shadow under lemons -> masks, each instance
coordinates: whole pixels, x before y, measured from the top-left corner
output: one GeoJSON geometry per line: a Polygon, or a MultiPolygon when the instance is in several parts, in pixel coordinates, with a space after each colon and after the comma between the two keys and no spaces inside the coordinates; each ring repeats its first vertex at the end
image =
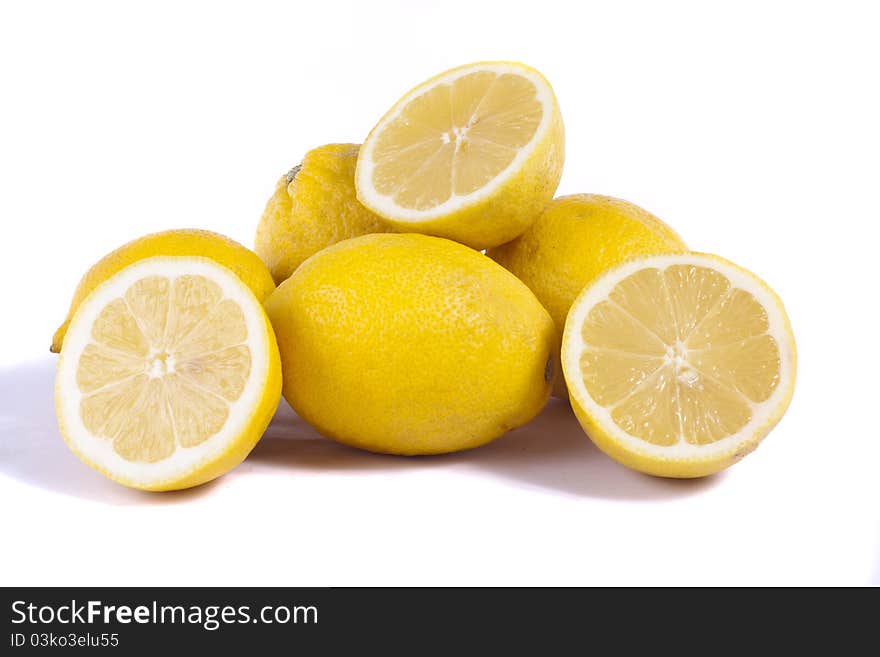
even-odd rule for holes
{"type": "Polygon", "coordinates": [[[67,447],[59,433],[54,406],[55,356],[0,369],[0,469],[0,475],[8,476],[32,486],[56,493],[112,505],[147,505],[184,503],[198,498],[210,492],[217,482],[212,482],[192,489],[167,493],[152,493],[128,488],[111,481],[82,463],[67,447]]]}
{"type": "MultiPolygon", "coordinates": [[[[236,477],[268,468],[287,471],[388,473],[453,468],[474,476],[492,476],[520,485],[576,496],[627,500],[660,500],[697,494],[714,486],[724,474],[700,480],[671,480],[649,477],[626,469],[599,452],[583,433],[566,402],[552,399],[542,413],[529,424],[486,446],[465,452],[431,457],[402,457],[374,454],[344,446],[324,438],[297,416],[283,400],[266,434],[242,466],[234,471],[236,477]]],[[[178,504],[196,500],[231,480],[222,478],[189,490],[165,493],[148,493],[119,486],[80,462],[64,444],[56,424],[53,393],[55,358],[48,358],[0,370],[0,474],[51,492],[114,505],[178,504]]]]}
{"type": "Polygon", "coordinates": [[[541,414],[530,423],[481,448],[447,455],[419,457],[404,457],[375,454],[351,448],[323,438],[282,401],[275,418],[261,441],[245,462],[245,467],[256,468],[265,466],[296,471],[331,471],[391,472],[403,470],[454,468],[509,480],[520,485],[531,486],[568,495],[611,499],[660,500],[697,494],[716,485],[724,475],[695,480],[675,480],[650,477],[625,468],[600,452],[586,436],[566,402],[552,398],[541,414]]]}
{"type": "Polygon", "coordinates": [[[421,462],[430,465],[427,458],[409,458],[373,453],[349,447],[323,437],[293,411],[282,397],[279,408],[261,440],[249,456],[242,467],[265,466],[305,470],[333,470],[382,471],[407,470],[421,462]]]}

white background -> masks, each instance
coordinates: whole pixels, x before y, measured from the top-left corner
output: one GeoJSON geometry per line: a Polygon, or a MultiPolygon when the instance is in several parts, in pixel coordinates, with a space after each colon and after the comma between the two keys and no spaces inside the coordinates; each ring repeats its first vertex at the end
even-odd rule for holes
{"type": "Polygon", "coordinates": [[[0,256],[0,584],[214,585],[469,584],[880,584],[877,390],[877,258],[880,125],[878,19],[870,2],[646,3],[479,2],[397,3],[372,1],[355,3],[9,2],[0,9],[0,256]],[[663,481],[628,472],[594,449],[563,404],[553,403],[533,424],[473,453],[407,460],[360,453],[319,438],[285,407],[253,455],[231,475],[189,492],[161,495],[126,490],[89,470],[67,451],[56,430],[52,398],[54,358],[46,350],[80,275],[105,252],[145,232],[191,226],[215,229],[250,246],[258,217],[276,179],[310,148],[328,142],[361,141],[383,112],[409,87],[446,68],[481,59],[519,59],[544,71],[556,90],[567,126],[567,160],[559,193],[594,192],[629,198],[672,224],[694,249],[719,253],[761,274],[785,300],[798,341],[800,364],[796,394],[787,416],[757,452],[721,476],[698,482],[663,481]]]}

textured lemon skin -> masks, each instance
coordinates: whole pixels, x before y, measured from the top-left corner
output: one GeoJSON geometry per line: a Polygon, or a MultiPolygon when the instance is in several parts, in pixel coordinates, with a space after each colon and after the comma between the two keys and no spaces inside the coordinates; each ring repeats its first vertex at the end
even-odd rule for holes
{"type": "MultiPolygon", "coordinates": [[[[576,394],[571,394],[570,399],[573,411],[586,434],[600,450],[623,465],[640,472],[659,477],[684,479],[708,476],[721,471],[738,462],[757,448],[760,443],[779,422],[790,404],[794,391],[797,366],[796,345],[788,316],[780,298],[765,282],[747,270],[719,256],[700,254],[742,271],[756,281],[769,293],[781,312],[786,332],[790,341],[792,358],[790,382],[780,404],[748,440],[728,451],[706,458],[679,459],[661,458],[634,450],[616,440],[588,411],[576,394]]],[[[567,353],[569,349],[577,349],[579,342],[577,336],[582,328],[566,322],[562,342],[562,352],[567,353]]],[[[581,375],[578,371],[569,371],[567,359],[563,357],[562,367],[565,380],[581,375]]],[[[575,303],[589,292],[588,285],[575,303]]]]}
{"type": "Polygon", "coordinates": [[[480,253],[448,240],[413,234],[376,234],[343,241],[311,257],[269,297],[266,305],[281,351],[285,398],[297,412],[324,435],[346,444],[376,452],[410,455],[452,452],[480,446],[529,421],[546,403],[558,363],[554,352],[555,334],[552,320],[531,292],[512,275],[480,253]]]}
{"type": "Polygon", "coordinates": [[[275,288],[275,284],[267,268],[256,254],[237,242],[221,234],[199,229],[177,229],[150,234],[130,242],[114,250],[92,266],[79,282],[70,305],[67,317],[54,334],[50,351],[57,354],[61,351],[67,328],[75,312],[84,299],[100,284],[129,265],[142,259],[157,256],[198,256],[210,258],[234,272],[251,290],[262,303],[275,288]]]}
{"type": "Polygon", "coordinates": [[[366,234],[391,231],[390,227],[357,200],[354,183],[355,169],[360,146],[356,144],[330,144],[308,151],[299,168],[280,178],[259,222],[255,239],[255,251],[266,263],[277,285],[286,280],[305,259],[324,248],[342,240],[366,234]]]}
{"type": "MultiPolygon", "coordinates": [[[[684,252],[688,249],[675,231],[652,214],[634,204],[612,197],[589,194],[580,194],[555,198],[525,233],[511,242],[490,250],[488,255],[514,274],[530,288],[548,311],[556,324],[557,334],[561,336],[570,306],[583,288],[606,271],[633,257],[684,252]]],[[[568,396],[564,379],[558,377],[553,395],[564,398],[568,396]]]]}
{"type": "MultiPolygon", "coordinates": [[[[401,232],[419,233],[447,238],[481,250],[508,242],[524,232],[537,218],[553,197],[560,181],[565,155],[564,126],[558,102],[553,95],[549,128],[519,170],[489,195],[444,216],[418,221],[406,221],[382,212],[370,203],[369,198],[358,185],[358,199],[401,232]]],[[[403,99],[433,85],[436,80],[454,71],[480,66],[481,64],[469,64],[440,74],[410,90],[403,99]]],[[[523,64],[514,62],[483,62],[482,64],[503,64],[528,71],[546,80],[541,73],[523,64]]],[[[370,141],[388,116],[396,112],[403,98],[378,122],[365,141],[370,141]]]]}
{"type": "MultiPolygon", "coordinates": [[[[70,433],[64,421],[64,415],[61,410],[65,394],[57,378],[54,392],[56,412],[60,432],[66,444],[82,462],[114,481],[131,488],[156,492],[180,490],[194,487],[213,480],[229,472],[242,462],[258,443],[272,419],[280,402],[282,385],[281,363],[280,355],[271,324],[263,311],[262,322],[267,348],[267,371],[265,387],[246,427],[236,440],[230,442],[226,450],[212,457],[210,461],[197,465],[189,473],[167,480],[144,484],[121,477],[96,463],[84,455],[73,440],[68,437],[70,433]]],[[[55,370],[61,370],[66,357],[62,350],[55,370]]],[[[95,290],[105,283],[112,284],[112,276],[97,286],[95,290]]],[[[78,321],[75,312],[69,324],[78,321]]]]}

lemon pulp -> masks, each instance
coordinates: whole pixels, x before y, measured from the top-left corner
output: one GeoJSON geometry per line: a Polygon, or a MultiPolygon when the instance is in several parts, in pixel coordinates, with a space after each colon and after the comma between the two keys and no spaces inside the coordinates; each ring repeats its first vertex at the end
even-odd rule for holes
{"type": "Polygon", "coordinates": [[[101,311],[91,330],[91,341],[84,349],[77,365],[76,379],[81,392],[80,413],[86,428],[94,435],[112,440],[114,450],[126,460],[152,462],[167,458],[178,447],[190,447],[200,444],[221,429],[229,416],[229,404],[240,397],[251,368],[251,353],[246,343],[247,329],[241,309],[233,300],[223,298],[219,286],[203,276],[184,275],[173,279],[163,276],[149,276],[138,281],[101,311]]]}
{"type": "Polygon", "coordinates": [[[563,348],[565,371],[576,412],[584,416],[586,431],[607,451],[619,456],[618,449],[652,459],[680,461],[709,459],[704,468],[693,463],[681,469],[646,462],[626,464],[657,474],[692,477],[724,466],[722,454],[741,458],[765,435],[785,410],[793,389],[795,360],[794,343],[781,302],[764,284],[747,272],[715,257],[692,255],[651,257],[616,269],[586,289],[577,302],[567,322],[563,348]]]}
{"type": "Polygon", "coordinates": [[[619,283],[605,301],[592,308],[582,329],[585,346],[580,368],[587,388],[593,398],[609,408],[616,425],[629,433],[654,444],[670,445],[682,440],[696,444],[713,442],[736,432],[752,418],[751,406],[767,399],[778,384],[780,364],[779,346],[770,334],[765,310],[748,291],[732,288],[726,278],[709,268],[678,264],[663,271],[654,268],[640,271],[619,283]],[[651,422],[641,420],[650,414],[651,422]]]}
{"type": "Polygon", "coordinates": [[[391,198],[400,206],[420,210],[431,209],[448,201],[455,196],[466,196],[483,187],[511,164],[519,151],[531,141],[542,120],[544,110],[535,85],[527,78],[509,73],[483,70],[463,75],[447,83],[435,86],[411,101],[381,132],[373,149],[373,183],[376,191],[391,198]]]}

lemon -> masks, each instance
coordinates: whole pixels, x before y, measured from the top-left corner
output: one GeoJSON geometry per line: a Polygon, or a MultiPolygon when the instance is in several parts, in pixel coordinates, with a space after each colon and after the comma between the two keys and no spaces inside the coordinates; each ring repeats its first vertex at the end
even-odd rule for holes
{"type": "Polygon", "coordinates": [[[457,68],[438,75],[411,90],[387,112],[368,136],[358,156],[356,179],[358,200],[403,232],[416,232],[450,238],[480,250],[503,243],[524,232],[552,198],[560,179],[564,157],[564,128],[557,100],[547,80],[531,67],[511,62],[483,62],[457,68]]]}
{"type": "Polygon", "coordinates": [[[302,163],[280,178],[258,225],[255,241],[255,251],[267,265],[276,283],[281,283],[307,258],[318,251],[337,242],[351,237],[390,230],[379,217],[367,209],[357,200],[354,185],[355,169],[360,146],[356,144],[330,144],[309,151],[303,159],[302,163]]]}
{"type": "Polygon", "coordinates": [[[232,270],[249,287],[259,300],[264,300],[275,288],[271,275],[258,256],[245,247],[225,236],[209,231],[194,229],[177,229],[147,235],[126,244],[111,252],[90,268],[80,281],[75,291],[66,319],[54,334],[50,350],[54,353],[60,352],[70,320],[83,300],[100,284],[130,264],[145,258],[162,255],[171,256],[202,256],[210,258],[232,270]]]}
{"type": "MultiPolygon", "coordinates": [[[[584,286],[609,269],[632,257],[686,251],[686,246],[676,232],[653,215],[632,203],[607,196],[581,194],[556,198],[528,230],[516,240],[489,251],[489,255],[523,281],[535,294],[553,318],[560,338],[570,306],[584,286]]],[[[564,378],[558,377],[553,394],[563,398],[567,396],[564,378]]]]}
{"type": "Polygon", "coordinates": [[[576,300],[566,322],[562,347],[562,364],[573,408],[585,431],[600,449],[629,467],[653,475],[684,478],[710,475],[734,463],[752,451],[783,416],[793,394],[796,368],[796,347],[787,315],[779,297],[755,275],[715,255],[683,254],[634,259],[608,272],[589,285],[576,300]]]}
{"type": "Polygon", "coordinates": [[[545,405],[558,362],[554,353],[554,322],[526,286],[483,254],[445,239],[414,234],[376,234],[345,240],[312,256],[268,298],[266,308],[277,336],[283,364],[284,396],[297,413],[326,436],[356,447],[391,454],[435,454],[477,447],[530,420],[545,405]]]}
{"type": "Polygon", "coordinates": [[[103,281],[80,304],[70,324],[58,365],[55,395],[60,430],[68,445],[84,462],[119,483],[146,490],[169,490],[191,487],[220,476],[242,461],[261,437],[279,402],[281,387],[280,360],[272,329],[257,297],[232,271],[205,257],[154,257],[140,260],[103,281]]]}

